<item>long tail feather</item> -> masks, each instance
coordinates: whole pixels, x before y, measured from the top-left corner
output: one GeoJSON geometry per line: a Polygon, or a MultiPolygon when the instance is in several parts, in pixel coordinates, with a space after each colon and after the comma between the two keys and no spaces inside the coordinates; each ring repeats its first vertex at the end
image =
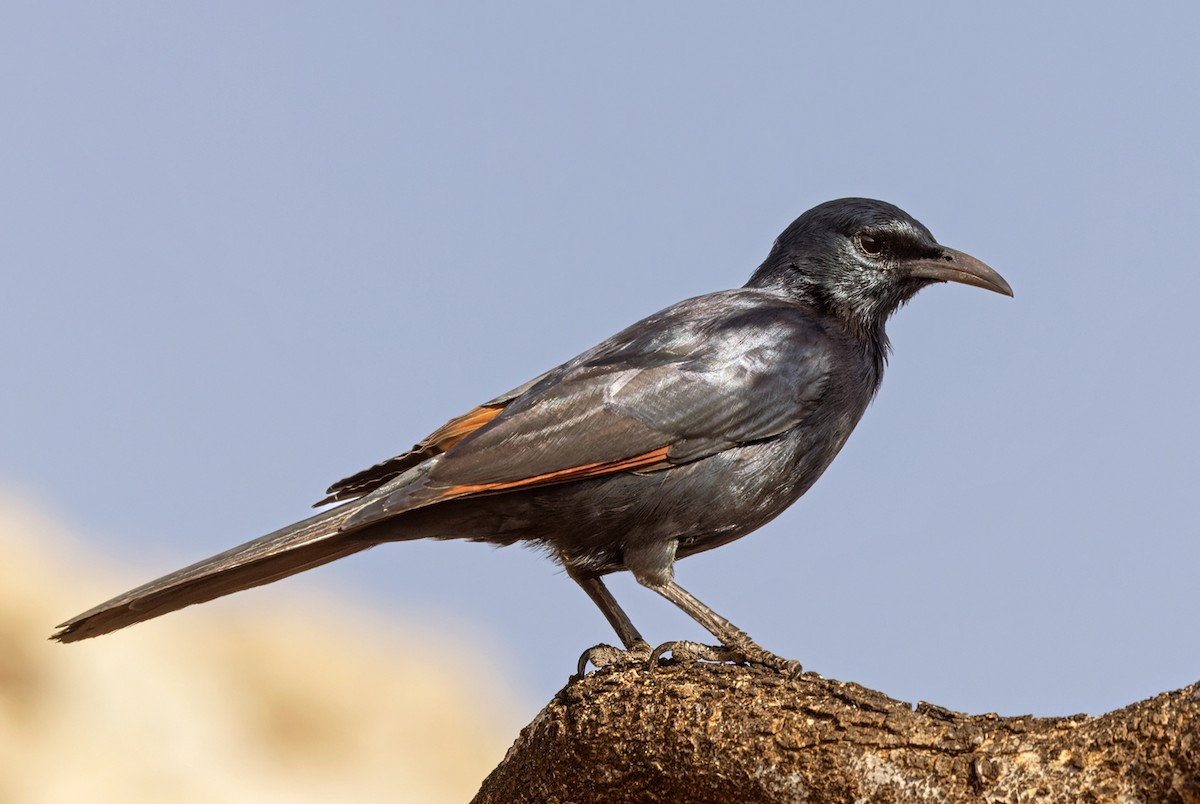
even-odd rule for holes
{"type": "Polygon", "coordinates": [[[94,637],[195,604],[284,578],[370,547],[374,542],[348,538],[338,532],[342,523],[362,506],[357,503],[347,503],[152,581],[112,599],[61,624],[51,638],[66,643],[94,637]]]}

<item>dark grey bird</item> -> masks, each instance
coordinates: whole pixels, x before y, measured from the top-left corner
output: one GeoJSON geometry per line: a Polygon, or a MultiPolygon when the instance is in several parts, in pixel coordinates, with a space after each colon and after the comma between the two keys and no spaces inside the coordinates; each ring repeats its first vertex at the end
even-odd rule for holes
{"type": "MultiPolygon", "coordinates": [[[[928,284],[953,281],[1012,296],[1010,286],[998,273],[967,254],[939,245],[927,228],[905,212],[882,201],[851,198],[827,202],[804,213],[783,232],[745,286],[685,300],[643,319],[573,359],[445,424],[409,451],[332,485],[322,503],[341,505],[134,589],[63,623],[52,637],[65,643],[93,637],[185,607],[276,580],[385,542],[423,538],[466,539],[500,545],[527,542],[550,552],[596,604],[633,656],[650,656],[650,648],[605,586],[603,576],[623,570],[682,609],[719,640],[719,648],[691,647],[700,656],[767,665],[792,674],[800,665],[768,652],[674,581],[674,561],[736,540],[776,517],[810,488],[838,453],[879,387],[889,347],[884,325],[890,314],[928,284]]],[[[599,645],[580,660],[613,661],[621,652],[599,645]]],[[[668,643],[678,655],[686,643],[668,643]]]]}

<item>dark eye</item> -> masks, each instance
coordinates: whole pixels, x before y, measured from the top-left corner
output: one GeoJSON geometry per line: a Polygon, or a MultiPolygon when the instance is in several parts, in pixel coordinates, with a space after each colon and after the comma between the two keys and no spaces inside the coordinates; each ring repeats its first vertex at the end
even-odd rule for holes
{"type": "Polygon", "coordinates": [[[877,238],[865,234],[857,236],[857,243],[860,249],[868,256],[875,257],[881,256],[884,250],[882,242],[877,238]]]}

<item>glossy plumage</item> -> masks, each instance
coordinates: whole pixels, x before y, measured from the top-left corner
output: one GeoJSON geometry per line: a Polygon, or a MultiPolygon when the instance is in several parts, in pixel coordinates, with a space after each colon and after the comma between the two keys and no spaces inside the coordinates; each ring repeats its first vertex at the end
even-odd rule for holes
{"type": "Polygon", "coordinates": [[[651,315],[555,369],[448,422],[410,451],[332,485],[324,502],[341,501],[335,508],[126,593],[63,624],[54,638],[67,642],[98,635],[166,612],[292,574],[380,543],[418,538],[462,538],[500,544],[531,542],[547,548],[595,601],[630,651],[649,650],[600,579],[605,574],[623,569],[688,612],[723,642],[722,656],[797,671],[799,666],[771,655],[678,586],[673,579],[674,559],[730,542],[771,520],[810,488],[840,450],[879,386],[888,347],[884,327],[887,317],[921,288],[937,281],[957,281],[1012,295],[1004,279],[975,259],[939,245],[925,227],[891,204],[863,199],[842,199],[811,209],[785,230],[746,287],[691,298],[651,315]]]}

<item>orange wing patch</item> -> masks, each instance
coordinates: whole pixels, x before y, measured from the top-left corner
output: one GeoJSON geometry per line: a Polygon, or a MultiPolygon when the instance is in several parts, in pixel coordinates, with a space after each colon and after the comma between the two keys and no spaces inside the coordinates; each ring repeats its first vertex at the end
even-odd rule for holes
{"type": "Polygon", "coordinates": [[[445,497],[456,497],[526,488],[613,474],[627,471],[665,468],[671,465],[667,458],[669,446],[663,446],[652,451],[628,458],[588,464],[512,481],[454,486],[445,491],[445,497]]]}
{"type": "Polygon", "coordinates": [[[362,496],[380,487],[410,468],[433,456],[447,451],[476,429],[483,426],[499,415],[507,404],[508,400],[501,403],[480,406],[448,422],[415,446],[411,451],[395,457],[339,481],[326,490],[329,495],[316,504],[318,506],[362,496]]]}
{"type": "Polygon", "coordinates": [[[459,417],[452,419],[418,444],[418,448],[435,454],[447,451],[473,431],[488,423],[503,411],[505,404],[493,406],[480,406],[459,417]]]}

